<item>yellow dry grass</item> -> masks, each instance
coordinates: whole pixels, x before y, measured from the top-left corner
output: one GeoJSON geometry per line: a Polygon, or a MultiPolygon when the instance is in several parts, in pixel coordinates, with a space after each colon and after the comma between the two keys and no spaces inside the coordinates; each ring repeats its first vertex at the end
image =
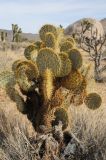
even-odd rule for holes
{"type": "MultiPolygon", "coordinates": [[[[95,83],[94,79],[93,78],[93,62],[89,60],[89,56],[85,53],[83,52],[84,65],[85,64],[91,64],[91,67],[88,78],[88,92],[96,92],[100,94],[102,98],[102,104],[100,108],[96,110],[93,111],[88,109],[84,104],[80,106],[77,107],[73,106],[70,107],[69,115],[73,122],[73,126],[70,119],[71,132],[81,141],[81,145],[85,147],[85,150],[91,148],[91,151],[94,146],[96,151],[95,155],[97,152],[97,159],[94,160],[105,160],[106,158],[106,153],[105,149],[106,145],[106,83],[95,83]],[[99,149],[102,153],[100,154],[102,154],[101,159],[100,158],[98,159],[99,149]]],[[[11,121],[17,120],[18,123],[23,124],[23,127],[26,127],[26,123],[31,135],[33,133],[33,129],[31,123],[28,121],[26,116],[21,114],[17,109],[15,102],[12,102],[4,90],[0,89],[0,113],[4,112],[6,116],[7,120],[11,121]]],[[[11,66],[12,64],[15,60],[24,58],[23,51],[25,50],[21,49],[20,50],[14,51],[8,50],[4,52],[5,51],[0,51],[0,73],[4,70],[11,70],[11,66]]],[[[2,127],[5,127],[4,121],[2,124],[2,127]]],[[[16,126],[13,127],[17,127],[17,124],[16,126]]]]}

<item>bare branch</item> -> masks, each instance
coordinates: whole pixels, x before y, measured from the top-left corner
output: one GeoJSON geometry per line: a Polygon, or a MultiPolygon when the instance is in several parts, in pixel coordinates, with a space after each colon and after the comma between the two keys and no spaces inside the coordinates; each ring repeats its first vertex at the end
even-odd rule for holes
{"type": "Polygon", "coordinates": [[[105,35],[102,43],[101,44],[101,45],[98,51],[100,51],[102,48],[106,40],[106,35],[105,35]]]}
{"type": "Polygon", "coordinates": [[[100,69],[99,70],[100,73],[106,70],[106,65],[104,66],[100,69]]]}

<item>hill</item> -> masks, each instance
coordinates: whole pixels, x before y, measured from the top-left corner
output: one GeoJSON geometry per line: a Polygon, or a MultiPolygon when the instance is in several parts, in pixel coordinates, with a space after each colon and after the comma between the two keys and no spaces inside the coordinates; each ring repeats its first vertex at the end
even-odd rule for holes
{"type": "MultiPolygon", "coordinates": [[[[28,39],[30,42],[30,40],[34,40],[35,41],[39,39],[39,35],[38,34],[26,33],[22,33],[22,38],[24,39],[28,39]]],[[[0,32],[3,31],[7,32],[8,36],[8,41],[12,41],[12,30],[8,30],[0,29],[0,32]]]]}
{"type": "MultiPolygon", "coordinates": [[[[77,21],[72,24],[68,25],[65,30],[65,34],[67,35],[71,35],[73,33],[80,33],[82,29],[81,26],[81,21],[86,20],[90,21],[93,25],[93,29],[92,27],[93,32],[95,32],[97,28],[98,32],[98,35],[103,35],[104,31],[104,27],[102,26],[101,22],[95,19],[89,18],[84,18],[82,19],[81,19],[77,21]]],[[[86,33],[87,36],[90,36],[90,32],[88,30],[86,33]]]]}
{"type": "Polygon", "coordinates": [[[105,32],[106,34],[106,18],[105,18],[100,21],[102,24],[105,32]]]}

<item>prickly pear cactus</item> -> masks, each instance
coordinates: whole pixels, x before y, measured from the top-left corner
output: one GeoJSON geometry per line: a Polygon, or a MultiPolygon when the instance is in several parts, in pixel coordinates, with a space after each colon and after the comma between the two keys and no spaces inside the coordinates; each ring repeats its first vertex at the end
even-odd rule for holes
{"type": "Polygon", "coordinates": [[[99,108],[102,102],[102,100],[100,96],[101,95],[99,95],[96,93],[91,93],[87,95],[85,99],[85,104],[86,104],[88,108],[95,110],[95,109],[99,108]]]}
{"type": "Polygon", "coordinates": [[[59,56],[61,60],[61,68],[60,72],[59,77],[64,77],[69,74],[72,68],[71,62],[66,53],[62,52],[60,52],[59,56]]]}
{"type": "Polygon", "coordinates": [[[53,34],[53,33],[48,32],[47,34],[46,32],[45,39],[45,44],[46,46],[51,48],[55,48],[55,40],[56,42],[55,37],[53,34]]]}
{"type": "Polygon", "coordinates": [[[27,47],[26,48],[24,52],[25,57],[29,60],[31,59],[31,55],[32,51],[36,50],[36,46],[35,45],[31,45],[27,47]]]}
{"type": "Polygon", "coordinates": [[[72,50],[73,46],[72,42],[68,41],[66,41],[62,43],[60,49],[61,52],[68,52],[71,48],[72,50]]]}
{"type": "Polygon", "coordinates": [[[48,24],[47,24],[43,26],[42,27],[39,32],[40,37],[42,41],[46,41],[45,40],[46,33],[51,32],[49,33],[53,33],[54,36],[57,37],[57,30],[55,26],[48,24]]]}
{"type": "Polygon", "coordinates": [[[21,61],[23,60],[18,60],[14,62],[12,68],[16,81],[20,88],[22,94],[26,95],[26,99],[25,103],[26,109],[26,113],[28,117],[31,121],[37,131],[40,132],[41,125],[45,125],[49,129],[56,125],[61,121],[63,124],[63,130],[67,128],[68,124],[68,108],[65,103],[66,98],[62,90],[67,90],[70,97],[70,104],[72,103],[77,106],[83,104],[85,101],[86,106],[91,109],[95,109],[99,107],[102,101],[100,96],[96,93],[92,93],[88,94],[87,91],[87,83],[86,78],[80,70],[83,63],[82,52],[77,48],[75,48],[76,44],[74,39],[71,37],[64,37],[64,29],[47,24],[40,29],[39,34],[41,40],[36,42],[32,45],[28,46],[25,50],[24,54],[27,60],[21,61]]]}
{"type": "Polygon", "coordinates": [[[70,61],[71,59],[72,65],[73,70],[77,70],[77,69],[81,68],[83,62],[81,52],[77,49],[71,49],[68,53],[68,54],[70,61]]]}
{"type": "Polygon", "coordinates": [[[73,37],[66,37],[66,40],[71,42],[75,48],[76,44],[76,43],[73,37]]]}

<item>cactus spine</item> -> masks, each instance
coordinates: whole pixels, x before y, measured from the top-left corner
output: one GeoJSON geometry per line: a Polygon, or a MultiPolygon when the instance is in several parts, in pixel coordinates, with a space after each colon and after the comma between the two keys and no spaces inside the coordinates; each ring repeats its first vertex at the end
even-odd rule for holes
{"type": "Polygon", "coordinates": [[[47,102],[48,102],[49,99],[50,101],[53,94],[54,87],[53,80],[53,74],[50,69],[47,68],[44,72],[42,76],[42,80],[43,78],[42,83],[42,90],[44,98],[44,101],[47,102]]]}

